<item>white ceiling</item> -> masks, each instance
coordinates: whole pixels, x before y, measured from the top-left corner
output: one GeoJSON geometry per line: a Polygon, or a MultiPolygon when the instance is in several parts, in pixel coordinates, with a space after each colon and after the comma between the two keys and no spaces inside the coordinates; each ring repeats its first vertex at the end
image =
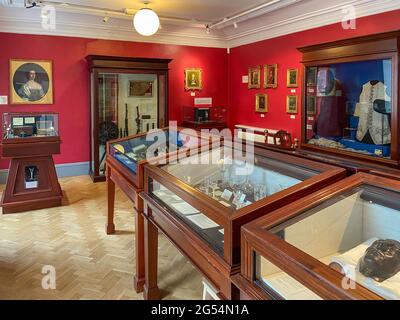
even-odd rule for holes
{"type": "Polygon", "coordinates": [[[56,6],[57,17],[55,30],[44,30],[41,23],[41,8],[27,9],[23,7],[24,0],[0,0],[0,32],[35,34],[44,34],[101,39],[107,39],[161,43],[184,45],[230,48],[275,37],[342,21],[344,16],[343,8],[350,6],[355,10],[357,18],[387,11],[400,9],[400,0],[266,0],[150,0],[150,6],[160,15],[162,28],[156,35],[149,37],[143,37],[136,33],[132,25],[132,15],[123,14],[125,8],[137,10],[144,6],[140,0],[41,0],[45,3],[50,2],[77,4],[81,6],[90,6],[98,9],[80,7],[66,6],[56,6]],[[241,15],[244,11],[258,7],[266,3],[270,4],[266,7],[241,15]],[[205,23],[212,26],[218,22],[218,26],[213,26],[210,34],[206,33],[205,23]],[[102,22],[107,9],[114,11],[107,14],[110,18],[107,23],[102,22]],[[233,20],[221,21],[225,18],[230,18],[236,16],[233,20]],[[234,28],[234,22],[237,22],[237,28],[234,28]]]}
{"type": "MultiPolygon", "coordinates": [[[[259,0],[150,0],[149,3],[149,7],[156,11],[161,16],[172,17],[184,19],[191,19],[195,20],[215,22],[238,13],[255,7],[261,4],[273,1],[259,0]]],[[[119,10],[127,8],[138,10],[145,6],[142,4],[146,1],[136,0],[65,0],[67,1],[54,0],[58,2],[66,2],[74,4],[91,6],[101,8],[106,8],[115,10],[119,10]]]]}

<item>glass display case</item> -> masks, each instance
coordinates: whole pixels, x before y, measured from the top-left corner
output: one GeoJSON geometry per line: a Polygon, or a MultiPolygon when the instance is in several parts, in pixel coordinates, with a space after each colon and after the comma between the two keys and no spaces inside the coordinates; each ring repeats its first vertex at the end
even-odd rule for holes
{"type": "Polygon", "coordinates": [[[168,125],[168,101],[167,97],[168,87],[168,69],[169,59],[132,58],[95,56],[91,55],[86,57],[90,71],[91,113],[91,132],[90,141],[91,149],[90,174],[94,182],[105,180],[105,171],[106,145],[108,141],[126,137],[168,125]]]}
{"type": "Polygon", "coordinates": [[[244,251],[242,256],[245,260],[242,275],[252,284],[263,290],[266,299],[309,300],[332,299],[400,299],[400,181],[359,173],[340,182],[272,213],[266,218],[262,218],[245,226],[243,230],[244,251]]]}
{"type": "Polygon", "coordinates": [[[289,200],[300,198],[303,194],[344,177],[345,170],[267,150],[256,148],[254,162],[237,158],[236,150],[221,147],[185,159],[184,163],[177,163],[145,167],[145,190],[141,195],[148,209],[146,213],[148,224],[153,222],[203,271],[205,276],[221,291],[222,296],[230,298],[233,294],[229,287],[229,274],[238,268],[240,261],[240,226],[244,223],[263,215],[289,200]],[[210,263],[220,268],[218,274],[210,267],[210,263]],[[208,257],[209,261],[205,262],[202,257],[208,257]],[[190,244],[182,242],[185,237],[190,244]]]}
{"type": "Polygon", "coordinates": [[[57,113],[31,113],[3,113],[3,139],[11,139],[30,138],[55,137],[59,135],[58,121],[58,117],[59,117],[57,113]]]}
{"type": "Polygon", "coordinates": [[[392,59],[381,59],[344,63],[339,63],[315,67],[306,67],[307,80],[307,95],[306,99],[307,121],[307,143],[321,147],[330,148],[368,155],[374,157],[381,157],[390,159],[391,151],[392,80],[392,59]]]}
{"type": "Polygon", "coordinates": [[[341,156],[394,167],[399,167],[398,144],[399,139],[398,122],[398,94],[399,90],[396,84],[398,72],[398,55],[399,33],[394,32],[363,37],[312,46],[298,49],[303,53],[304,75],[304,92],[302,144],[303,149],[331,154],[335,156],[341,156]]]}
{"type": "Polygon", "coordinates": [[[183,126],[185,127],[197,129],[222,129],[227,127],[227,107],[212,106],[214,107],[200,106],[185,106],[184,109],[184,119],[183,126]]]}
{"type": "Polygon", "coordinates": [[[133,204],[133,208],[135,216],[135,239],[136,271],[134,285],[137,292],[143,291],[144,273],[144,244],[143,217],[142,213],[143,209],[143,202],[138,194],[143,190],[144,182],[144,167],[148,162],[159,161],[165,163],[178,155],[197,153],[199,149],[204,148],[208,149],[210,144],[217,140],[220,141],[220,137],[216,137],[198,133],[191,129],[173,128],[166,128],[153,130],[148,133],[144,133],[110,141],[107,144],[107,159],[106,157],[108,200],[108,213],[106,229],[107,234],[115,234],[114,215],[115,183],[123,191],[133,204]]]}

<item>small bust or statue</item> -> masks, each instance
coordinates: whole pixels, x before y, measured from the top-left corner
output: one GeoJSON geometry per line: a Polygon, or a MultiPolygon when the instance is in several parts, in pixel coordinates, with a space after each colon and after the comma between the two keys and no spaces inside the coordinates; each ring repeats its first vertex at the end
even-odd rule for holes
{"type": "Polygon", "coordinates": [[[378,282],[382,282],[387,279],[392,277],[400,271],[400,242],[393,240],[388,239],[386,240],[378,240],[374,241],[370,247],[366,250],[364,255],[359,261],[359,269],[360,273],[367,277],[371,278],[378,282]]]}

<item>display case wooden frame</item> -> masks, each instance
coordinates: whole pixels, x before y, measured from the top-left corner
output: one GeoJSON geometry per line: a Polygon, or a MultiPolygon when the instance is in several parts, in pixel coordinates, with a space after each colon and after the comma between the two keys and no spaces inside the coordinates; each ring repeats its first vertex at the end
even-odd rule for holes
{"type": "Polygon", "coordinates": [[[158,230],[165,234],[170,241],[188,258],[217,289],[222,299],[233,299],[238,298],[238,293],[230,281],[230,276],[240,271],[240,229],[242,225],[250,221],[268,213],[283,205],[345,177],[345,170],[339,168],[262,149],[255,147],[255,155],[314,170],[322,172],[298,184],[274,194],[248,206],[233,212],[228,208],[158,167],[145,165],[145,178],[144,192],[140,193],[144,201],[145,229],[145,263],[146,267],[144,291],[145,299],[160,299],[157,281],[157,272],[158,230]],[[179,218],[154,200],[150,193],[150,179],[157,181],[211,219],[224,228],[224,253],[222,257],[208,245],[198,234],[179,218]]]}
{"type": "Polygon", "coordinates": [[[315,207],[334,197],[338,196],[359,186],[365,184],[400,192],[400,181],[363,173],[358,173],[312,194],[306,196],[244,226],[241,233],[242,251],[241,256],[242,262],[240,274],[233,276],[232,280],[241,292],[241,299],[246,300],[250,299],[261,300],[279,299],[273,292],[269,292],[258,285],[254,275],[255,269],[255,252],[256,252],[295,279],[312,290],[324,299],[341,299],[352,300],[377,299],[381,301],[381,297],[357,283],[355,290],[346,290],[342,288],[343,275],[316,259],[272,234],[268,230],[298,216],[302,213],[315,207]]]}
{"type": "MultiPolygon", "coordinates": [[[[133,204],[133,210],[135,218],[135,252],[136,260],[134,283],[134,288],[138,293],[143,291],[143,286],[145,278],[144,251],[144,224],[142,212],[143,212],[143,201],[139,194],[143,191],[144,181],[144,166],[151,160],[149,159],[139,161],[137,164],[137,169],[136,173],[130,170],[110,154],[110,149],[112,144],[146,136],[146,133],[144,133],[110,141],[107,144],[106,172],[108,207],[106,230],[107,235],[115,233],[114,215],[115,193],[116,184],[125,194],[133,204]]],[[[203,133],[203,137],[207,139],[199,145],[200,150],[205,145],[216,143],[216,138],[220,144],[219,138],[203,133]]],[[[161,157],[150,159],[155,162],[165,159],[176,159],[177,153],[173,152],[161,157]]],[[[186,151],[192,155],[199,151],[190,148],[186,151]]],[[[168,127],[159,129],[162,130],[168,130],[168,127]]],[[[180,131],[184,128],[176,128],[180,131]]]]}
{"type": "Polygon", "coordinates": [[[323,153],[325,157],[333,156],[353,160],[357,160],[400,169],[399,146],[400,141],[399,136],[400,132],[399,127],[399,104],[398,97],[400,90],[398,78],[399,66],[400,31],[396,31],[336,41],[300,48],[297,49],[302,53],[303,74],[302,122],[302,127],[301,148],[307,151],[323,153]],[[307,144],[306,140],[307,102],[307,85],[305,76],[307,67],[316,67],[329,64],[372,60],[377,59],[392,59],[392,100],[391,133],[392,137],[391,148],[391,159],[379,158],[344,150],[331,149],[307,144]]]}
{"type": "Polygon", "coordinates": [[[97,85],[99,82],[99,74],[103,72],[114,73],[156,74],[158,78],[158,126],[163,127],[167,126],[169,121],[168,114],[168,79],[169,63],[173,60],[169,59],[137,58],[89,55],[86,58],[89,70],[89,88],[90,96],[89,101],[91,113],[90,138],[90,167],[89,174],[94,182],[105,181],[106,177],[100,173],[99,146],[99,89],[97,85]]]}

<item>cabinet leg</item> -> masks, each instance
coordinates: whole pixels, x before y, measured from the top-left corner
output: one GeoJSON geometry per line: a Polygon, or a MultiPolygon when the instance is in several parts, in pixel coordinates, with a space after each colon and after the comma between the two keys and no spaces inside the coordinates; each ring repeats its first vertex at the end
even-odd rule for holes
{"type": "Polygon", "coordinates": [[[107,177],[107,184],[108,204],[108,212],[106,230],[106,234],[114,234],[115,232],[114,217],[114,212],[115,192],[115,183],[112,181],[110,177],[107,177]]]}
{"type": "Polygon", "coordinates": [[[143,201],[138,195],[137,200],[137,206],[138,210],[134,210],[135,214],[135,245],[136,249],[135,253],[136,257],[136,274],[134,278],[134,287],[137,293],[143,292],[143,288],[145,281],[145,267],[144,230],[144,218],[142,214],[143,210],[143,201]]]}
{"type": "Polygon", "coordinates": [[[158,259],[158,230],[156,226],[148,219],[144,219],[144,223],[145,257],[145,281],[143,294],[145,300],[160,300],[160,294],[159,289],[157,283],[158,259]]]}

